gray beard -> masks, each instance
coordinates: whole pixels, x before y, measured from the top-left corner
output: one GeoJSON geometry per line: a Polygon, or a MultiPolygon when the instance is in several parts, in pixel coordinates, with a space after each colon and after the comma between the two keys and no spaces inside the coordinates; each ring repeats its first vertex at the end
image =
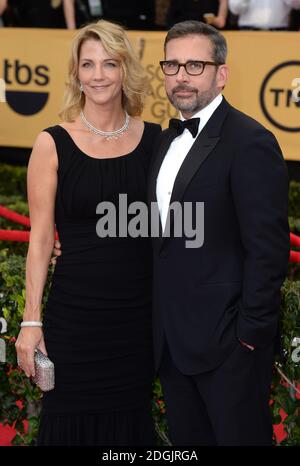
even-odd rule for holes
{"type": "MultiPolygon", "coordinates": [[[[177,99],[176,94],[170,93],[172,94],[167,94],[170,101],[175,108],[181,112],[183,112],[192,115],[198,112],[204,108],[217,96],[218,92],[215,86],[212,86],[210,89],[200,94],[196,89],[193,96],[188,99],[178,98],[177,99]]],[[[184,86],[177,86],[176,90],[184,89],[184,86]]]]}

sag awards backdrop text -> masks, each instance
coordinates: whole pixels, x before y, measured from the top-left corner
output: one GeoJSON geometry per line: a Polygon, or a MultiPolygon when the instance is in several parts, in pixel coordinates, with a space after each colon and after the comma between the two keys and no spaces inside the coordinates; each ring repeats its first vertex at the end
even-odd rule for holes
{"type": "MultiPolygon", "coordinates": [[[[58,122],[58,113],[61,107],[64,84],[66,80],[70,44],[74,31],[62,30],[0,28],[0,146],[31,147],[36,136],[41,130],[58,122]]],[[[299,140],[300,132],[300,34],[296,32],[242,32],[234,31],[225,33],[229,48],[228,64],[230,68],[230,80],[223,93],[231,104],[258,120],[275,134],[282,148],[285,158],[289,160],[300,160],[299,140]]],[[[163,45],[165,32],[128,31],[128,34],[149,76],[151,85],[143,116],[145,120],[157,122],[166,127],[170,118],[176,116],[176,111],[169,103],[165,94],[163,76],[159,66],[159,60],[163,59],[163,45]]]]}

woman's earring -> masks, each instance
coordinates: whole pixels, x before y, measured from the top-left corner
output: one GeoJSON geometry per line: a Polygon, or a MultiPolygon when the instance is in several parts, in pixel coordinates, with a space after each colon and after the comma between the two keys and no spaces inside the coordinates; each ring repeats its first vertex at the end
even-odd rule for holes
{"type": "Polygon", "coordinates": [[[80,84],[80,91],[82,94],[83,90],[83,86],[81,82],[80,84]]]}

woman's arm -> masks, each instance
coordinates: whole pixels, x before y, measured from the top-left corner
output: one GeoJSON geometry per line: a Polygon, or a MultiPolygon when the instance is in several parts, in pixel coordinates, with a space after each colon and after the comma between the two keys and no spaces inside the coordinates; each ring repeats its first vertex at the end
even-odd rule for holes
{"type": "MultiPolygon", "coordinates": [[[[53,246],[55,230],[54,211],[57,182],[57,156],[54,141],[48,133],[41,132],[34,145],[29,162],[27,178],[29,211],[31,224],[30,240],[28,250],[26,264],[26,300],[23,321],[41,321],[41,306],[44,288],[47,277],[49,262],[53,246]]],[[[17,355],[20,365],[28,377],[34,374],[34,351],[37,347],[46,354],[42,329],[38,327],[22,327],[16,342],[17,355]]]]}
{"type": "Polygon", "coordinates": [[[3,14],[7,7],[7,0],[0,0],[0,17],[3,14]]]}
{"type": "Polygon", "coordinates": [[[225,26],[227,18],[228,12],[228,0],[219,0],[219,5],[218,14],[216,18],[216,22],[215,26],[219,28],[219,29],[223,29],[225,26]]]}
{"type": "Polygon", "coordinates": [[[228,0],[219,0],[219,5],[218,12],[217,16],[214,16],[206,18],[207,23],[212,25],[219,29],[223,29],[225,26],[227,18],[228,10],[228,0]]]}
{"type": "Polygon", "coordinates": [[[63,0],[63,5],[65,20],[66,24],[68,29],[76,29],[75,10],[75,4],[74,0],[63,0]]]}

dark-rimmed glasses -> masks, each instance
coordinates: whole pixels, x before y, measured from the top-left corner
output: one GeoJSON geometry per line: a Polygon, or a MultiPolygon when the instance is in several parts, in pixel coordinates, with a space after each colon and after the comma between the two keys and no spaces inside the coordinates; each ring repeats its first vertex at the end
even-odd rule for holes
{"type": "Polygon", "coordinates": [[[169,61],[167,60],[159,62],[162,70],[165,75],[170,76],[176,75],[179,71],[180,67],[183,66],[187,74],[194,76],[201,75],[204,71],[206,65],[219,66],[222,64],[210,61],[189,61],[185,63],[179,63],[176,61],[169,61]]]}

